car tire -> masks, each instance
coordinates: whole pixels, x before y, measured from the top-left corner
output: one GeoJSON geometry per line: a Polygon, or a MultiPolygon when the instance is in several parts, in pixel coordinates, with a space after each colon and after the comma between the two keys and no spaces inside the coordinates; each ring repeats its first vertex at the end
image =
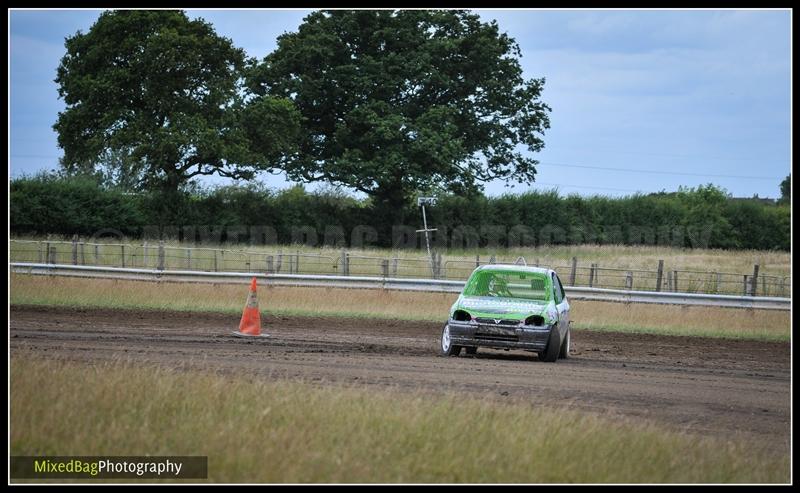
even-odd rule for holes
{"type": "Polygon", "coordinates": [[[477,352],[478,347],[465,347],[466,354],[471,355],[475,355],[477,352]]]}
{"type": "Polygon", "coordinates": [[[561,346],[559,354],[559,359],[569,359],[570,341],[570,330],[568,327],[566,336],[561,346]]]}
{"type": "Polygon", "coordinates": [[[449,328],[449,324],[446,323],[443,328],[440,343],[440,356],[458,356],[462,350],[462,346],[453,345],[450,338],[449,328]]]}
{"type": "Polygon", "coordinates": [[[554,327],[550,332],[548,343],[546,349],[538,353],[539,359],[545,362],[554,362],[558,359],[561,347],[559,343],[559,334],[557,328],[554,327]]]}

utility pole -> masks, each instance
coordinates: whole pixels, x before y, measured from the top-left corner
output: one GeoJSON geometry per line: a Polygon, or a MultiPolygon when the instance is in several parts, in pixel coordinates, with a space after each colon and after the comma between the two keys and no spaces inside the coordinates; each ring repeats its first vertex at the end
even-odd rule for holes
{"type": "Polygon", "coordinates": [[[438,229],[428,229],[427,223],[425,205],[435,205],[436,201],[436,197],[419,197],[417,203],[422,209],[423,225],[424,229],[416,230],[417,233],[424,232],[426,241],[427,252],[431,263],[432,277],[437,278],[434,259],[431,251],[429,237],[429,232],[435,231],[438,229]]]}

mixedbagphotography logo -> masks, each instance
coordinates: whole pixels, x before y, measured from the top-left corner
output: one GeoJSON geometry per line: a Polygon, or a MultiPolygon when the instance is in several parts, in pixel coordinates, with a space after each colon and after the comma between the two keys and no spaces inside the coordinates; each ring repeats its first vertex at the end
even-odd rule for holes
{"type": "Polygon", "coordinates": [[[97,456],[11,456],[11,478],[26,479],[47,479],[76,478],[89,479],[112,478],[137,478],[148,479],[159,478],[164,479],[207,478],[207,456],[125,456],[119,457],[97,456]]]}

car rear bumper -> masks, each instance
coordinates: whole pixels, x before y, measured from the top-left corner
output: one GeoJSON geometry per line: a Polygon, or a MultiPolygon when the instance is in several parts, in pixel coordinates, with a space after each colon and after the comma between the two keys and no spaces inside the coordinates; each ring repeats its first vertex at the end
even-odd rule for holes
{"type": "Polygon", "coordinates": [[[547,325],[539,327],[525,326],[507,327],[450,320],[448,324],[451,341],[451,344],[460,346],[483,347],[509,349],[521,349],[541,351],[546,348],[553,325],[547,325]]]}

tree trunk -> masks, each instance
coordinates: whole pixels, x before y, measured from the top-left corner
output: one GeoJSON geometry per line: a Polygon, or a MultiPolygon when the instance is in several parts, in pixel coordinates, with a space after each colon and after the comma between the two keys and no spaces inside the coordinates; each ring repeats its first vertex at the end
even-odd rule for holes
{"type": "Polygon", "coordinates": [[[183,205],[184,203],[184,194],[181,190],[181,186],[183,182],[182,178],[178,173],[168,175],[164,181],[152,189],[152,199],[154,203],[155,218],[158,224],[159,239],[163,239],[165,229],[170,226],[176,226],[180,224],[185,220],[186,216],[183,205]]]}
{"type": "Polygon", "coordinates": [[[401,186],[386,185],[379,188],[372,197],[373,203],[373,215],[376,219],[376,223],[378,226],[378,245],[384,247],[393,247],[393,231],[404,226],[411,227],[414,229],[421,229],[413,219],[407,216],[409,204],[409,198],[401,186]]]}

